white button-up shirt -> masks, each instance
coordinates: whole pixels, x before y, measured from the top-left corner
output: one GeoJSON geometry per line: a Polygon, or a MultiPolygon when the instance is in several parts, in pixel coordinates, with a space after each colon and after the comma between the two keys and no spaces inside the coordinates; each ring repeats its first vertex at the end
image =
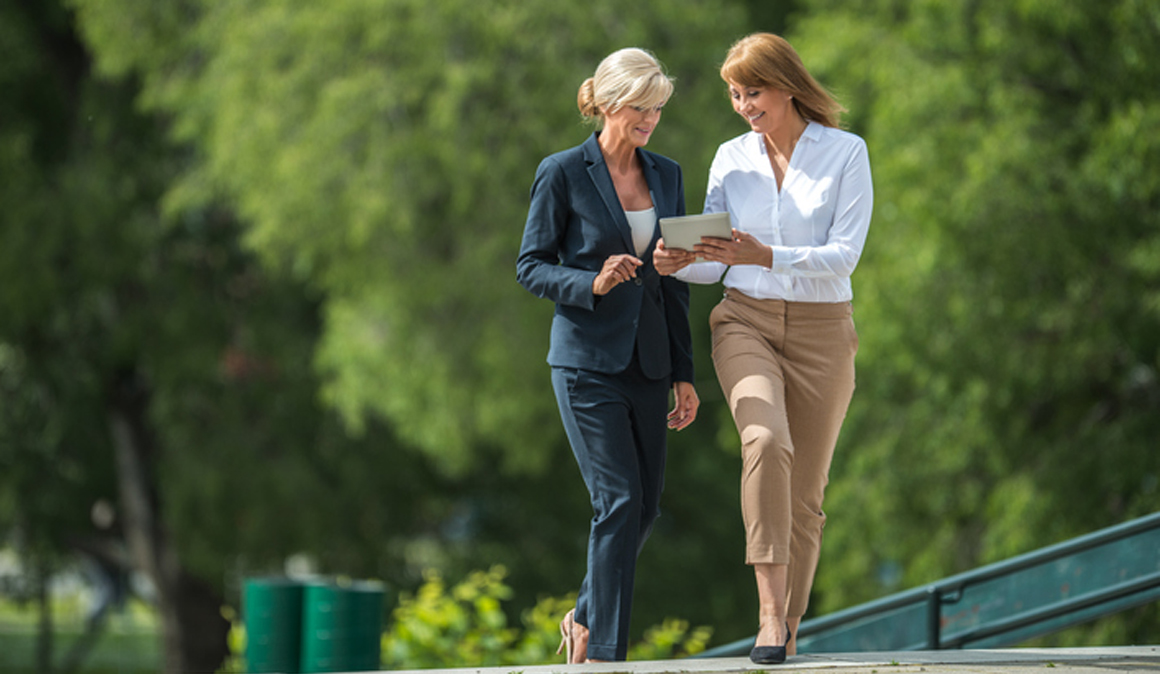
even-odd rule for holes
{"type": "Polygon", "coordinates": [[[762,135],[753,131],[721,144],[711,165],[704,213],[728,211],[734,228],[747,232],[772,248],[772,268],[754,265],[727,266],[716,262],[693,263],[674,275],[683,281],[704,284],[717,282],[725,272],[724,285],[754,298],[814,302],[840,302],[852,300],[851,275],[861,255],[871,219],[873,194],[869,161],[864,140],[854,134],[810,122],[796,145],[779,191],[762,135]]]}

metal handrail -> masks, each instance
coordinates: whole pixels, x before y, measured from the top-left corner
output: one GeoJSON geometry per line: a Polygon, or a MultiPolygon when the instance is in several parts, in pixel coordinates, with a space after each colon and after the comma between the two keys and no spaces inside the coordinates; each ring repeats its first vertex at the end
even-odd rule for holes
{"type": "Polygon", "coordinates": [[[967,643],[980,640],[1033,625],[1043,621],[1062,616],[1160,586],[1160,572],[1156,572],[1131,581],[1120,583],[1102,590],[1097,590],[1043,607],[1023,612],[1007,618],[1001,619],[940,642],[939,648],[961,648],[967,643]]]}
{"type": "MultiPolygon", "coordinates": [[[[997,635],[1155,587],[1160,586],[1160,579],[1154,574],[1000,620],[944,642],[941,637],[941,606],[952,596],[956,601],[967,587],[1005,576],[1129,537],[1141,532],[1160,528],[1160,511],[1152,514],[1005,560],[952,576],[922,587],[914,588],[824,616],[803,622],[798,631],[798,638],[809,636],[894,610],[925,603],[929,607],[927,626],[927,647],[933,650],[947,646],[960,647],[965,643],[997,635]]],[[[743,655],[755,642],[754,636],[708,650],[693,657],[722,657],[728,655],[743,655]]]]}
{"type": "Polygon", "coordinates": [[[936,583],[945,593],[948,589],[959,591],[969,585],[989,580],[1091,549],[1110,542],[1114,542],[1143,531],[1160,528],[1160,511],[1152,514],[1050,546],[1003,561],[950,577],[936,583]]]}

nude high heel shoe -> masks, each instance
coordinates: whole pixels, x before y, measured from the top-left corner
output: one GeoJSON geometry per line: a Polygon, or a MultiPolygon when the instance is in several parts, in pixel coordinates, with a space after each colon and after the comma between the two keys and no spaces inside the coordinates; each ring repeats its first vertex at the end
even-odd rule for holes
{"type": "Polygon", "coordinates": [[[562,652],[566,652],[566,664],[573,664],[573,652],[574,648],[573,631],[575,609],[571,609],[564,617],[560,624],[561,642],[556,652],[558,655],[562,652]]]}

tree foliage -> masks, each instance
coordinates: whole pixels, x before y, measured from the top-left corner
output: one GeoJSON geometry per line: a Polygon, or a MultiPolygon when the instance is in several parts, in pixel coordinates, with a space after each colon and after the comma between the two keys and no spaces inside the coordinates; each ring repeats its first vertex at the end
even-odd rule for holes
{"type": "MultiPolygon", "coordinates": [[[[541,471],[561,436],[543,365],[550,306],[530,301],[510,279],[526,210],[527,194],[536,158],[579,142],[585,137],[574,104],[577,87],[603,56],[618,46],[641,44],[659,53],[679,82],[672,109],[704,110],[721,87],[704,68],[738,31],[738,12],[694,2],[574,5],[548,2],[348,0],[336,6],[291,0],[236,3],[190,2],[171,8],[139,8],[139,3],[77,1],[85,27],[107,73],[141,72],[147,102],[173,116],[175,133],[198,148],[200,160],[168,195],[171,206],[224,198],[248,221],[247,242],[267,260],[318,288],[326,295],[324,332],[317,358],[327,399],[357,431],[370,413],[388,419],[404,439],[428,451],[450,473],[469,469],[477,446],[494,446],[507,469],[541,471]],[[179,18],[192,19],[192,27],[178,30],[179,18]],[[130,40],[144,45],[137,50],[121,48],[130,40]],[[524,395],[534,385],[542,394],[524,395]]],[[[659,150],[704,159],[704,116],[674,113],[659,150]]],[[[728,113],[717,105],[712,120],[728,113]]]]}
{"type": "MultiPolygon", "coordinates": [[[[13,7],[8,28],[16,56],[2,75],[27,95],[13,98],[5,190],[3,316],[5,404],[4,501],[36,520],[5,519],[5,530],[44,533],[47,550],[70,551],[69,540],[99,536],[103,553],[121,544],[123,510],[113,531],[93,532],[88,509],[98,500],[121,501],[108,409],[122,407],[146,469],[140,487],[183,577],[210,581],[198,590],[216,616],[216,602],[237,592],[238,574],[267,572],[292,553],[307,551],[321,570],[382,577],[398,588],[414,584],[428,565],[461,574],[483,556],[517,568],[524,603],[537,589],[573,587],[581,572],[586,500],[555,429],[525,423],[505,428],[502,447],[474,434],[470,440],[480,474],[451,480],[457,456],[432,450],[430,463],[408,451],[387,426],[397,421],[381,411],[361,421],[362,438],[353,439],[316,401],[315,346],[322,314],[373,297],[384,273],[369,252],[351,258],[368,277],[354,290],[331,281],[358,276],[334,262],[328,271],[306,258],[328,259],[327,244],[308,229],[294,256],[288,243],[269,248],[235,216],[250,211],[231,177],[214,174],[213,154],[199,125],[217,120],[216,80],[198,81],[193,76],[213,43],[196,43],[200,17],[207,35],[244,17],[203,14],[194,4],[77,7],[89,44],[75,42],[69,12],[46,3],[67,53],[34,41],[45,34],[44,16],[13,7]],[[480,457],[501,457],[520,452],[553,477],[533,482],[505,478],[480,457]],[[98,49],[106,77],[92,77],[85,47],[98,49]],[[70,75],[52,87],[36,78],[60,71],[70,75]],[[40,508],[37,499],[61,501],[57,512],[40,508]],[[261,253],[269,265],[260,268],[250,251],[261,253]]],[[[481,292],[511,293],[497,311],[539,313],[535,330],[505,330],[505,336],[546,344],[547,309],[517,290],[509,270],[522,223],[522,212],[508,226],[496,217],[488,275],[467,281],[481,292]]],[[[512,194],[482,196],[518,214],[536,158],[501,115],[484,114],[460,100],[465,119],[504,136],[503,152],[527,152],[512,194]]],[[[422,273],[413,285],[424,297],[394,289],[420,313],[399,319],[420,321],[443,291],[434,263],[400,258],[422,273]]],[[[547,382],[540,355],[530,348],[519,354],[535,381],[507,389],[531,415],[544,404],[547,382]]],[[[441,339],[469,342],[476,314],[458,315],[444,306],[441,339]]],[[[566,121],[544,145],[576,142],[585,135],[566,100],[556,114],[566,121]]],[[[325,210],[337,208],[318,186],[296,185],[265,194],[273,203],[307,189],[325,210]]],[[[399,142],[419,144],[416,136],[454,131],[426,120],[397,132],[399,142]]],[[[413,181],[421,177],[391,146],[367,148],[397,163],[392,170],[413,181]]],[[[398,213],[424,210],[404,200],[409,190],[384,182],[398,213]]],[[[527,104],[539,94],[511,83],[528,123],[541,123],[527,104]]],[[[375,224],[410,247],[424,248],[393,220],[375,224]]],[[[326,72],[317,72],[283,102],[325,86],[326,72]]],[[[432,196],[422,229],[429,232],[446,206],[432,196]]],[[[231,55],[236,71],[228,77],[247,77],[253,54],[231,55]]],[[[319,50],[346,49],[346,34],[331,31],[319,50]]],[[[277,24],[272,2],[247,29],[277,24]]],[[[652,623],[676,608],[655,603],[642,617],[652,623]]],[[[286,148],[321,162],[327,152],[287,143],[286,148]]],[[[406,114],[438,119],[438,106],[428,102],[406,114]]],[[[547,18],[524,17],[538,30],[561,18],[546,6],[547,18]]],[[[455,351],[431,348],[435,370],[455,351]]],[[[319,232],[348,228],[346,211],[319,232]]],[[[418,22],[389,35],[400,43],[418,22]]],[[[664,593],[660,575],[644,595],[664,593]]],[[[470,180],[490,180],[490,174],[477,166],[470,180]]],[[[474,394],[470,404],[486,411],[487,399],[474,394]]],[[[561,84],[546,66],[538,77],[561,84]]],[[[467,99],[485,87],[475,78],[467,99]]],[[[262,80],[276,80],[280,61],[262,80]]],[[[302,132],[286,125],[287,142],[302,132]]],[[[335,340],[358,338],[334,329],[335,340]]],[[[357,19],[339,27],[358,31],[357,19]]],[[[409,397],[402,382],[391,389],[409,397]]]]}
{"type": "MultiPolygon", "coordinates": [[[[824,612],[1156,510],[1160,468],[1154,447],[1160,421],[1160,103],[1157,92],[1160,10],[1145,0],[933,2],[929,0],[591,3],[380,0],[66,1],[0,5],[0,136],[0,528],[49,568],[78,535],[93,535],[90,507],[121,489],[110,418],[134,418],[164,526],[186,574],[209,581],[211,598],[236,594],[238,575],[272,570],[290,553],[309,552],[323,572],[380,577],[400,589],[420,587],[427,567],[453,577],[495,562],[511,569],[512,614],[533,607],[539,593],[573,589],[583,574],[588,501],[559,426],[544,361],[551,307],[519,289],[513,270],[534,166],[546,154],[581,142],[587,133],[573,106],[577,87],[607,52],[631,44],[654,50],[678,81],[651,148],[682,162],[690,213],[698,211],[708,164],[717,143],[746,130],[730,109],[715,69],[732,40],[754,29],[783,29],[814,73],[849,109],[848,126],[868,140],[876,187],[875,221],[853,284],[861,343],[857,390],[838,449],[826,506],[830,517],[812,611],[824,612]]],[[[706,324],[720,288],[698,287],[691,307],[703,410],[695,426],[672,437],[664,513],[641,559],[636,623],[656,624],[673,613],[710,625],[724,642],[752,633],[756,604],[737,515],[737,437],[712,375],[706,324]]],[[[1113,624],[1092,639],[1154,642],[1144,617],[1113,624]]]]}
{"type": "Polygon", "coordinates": [[[1160,100],[1156,88],[1160,11],[1153,2],[1020,2],[880,2],[857,7],[818,1],[796,31],[799,48],[813,57],[823,78],[845,94],[853,125],[870,143],[877,193],[872,243],[856,277],[857,315],[863,336],[856,401],[835,469],[829,507],[846,520],[831,537],[826,556],[837,559],[820,578],[829,608],[877,594],[882,586],[854,581],[890,568],[903,570],[886,582],[908,586],[1149,513],[1159,505],[1160,456],[1155,451],[1160,395],[1160,323],[1155,308],[1160,189],[1160,100]]]}

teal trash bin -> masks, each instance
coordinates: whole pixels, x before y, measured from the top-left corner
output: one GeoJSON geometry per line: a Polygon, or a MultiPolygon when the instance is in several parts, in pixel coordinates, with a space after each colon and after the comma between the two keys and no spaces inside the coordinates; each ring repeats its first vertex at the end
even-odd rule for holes
{"type": "Polygon", "coordinates": [[[382,610],[385,592],[381,584],[369,581],[342,584],[334,583],[306,586],[303,596],[300,672],[341,672],[379,670],[381,666],[380,648],[382,627],[382,610]]]}
{"type": "Polygon", "coordinates": [[[244,581],[243,612],[246,635],[245,655],[247,666],[246,671],[256,674],[273,673],[297,674],[300,670],[301,632],[304,584],[285,578],[254,578],[244,581]]]}

